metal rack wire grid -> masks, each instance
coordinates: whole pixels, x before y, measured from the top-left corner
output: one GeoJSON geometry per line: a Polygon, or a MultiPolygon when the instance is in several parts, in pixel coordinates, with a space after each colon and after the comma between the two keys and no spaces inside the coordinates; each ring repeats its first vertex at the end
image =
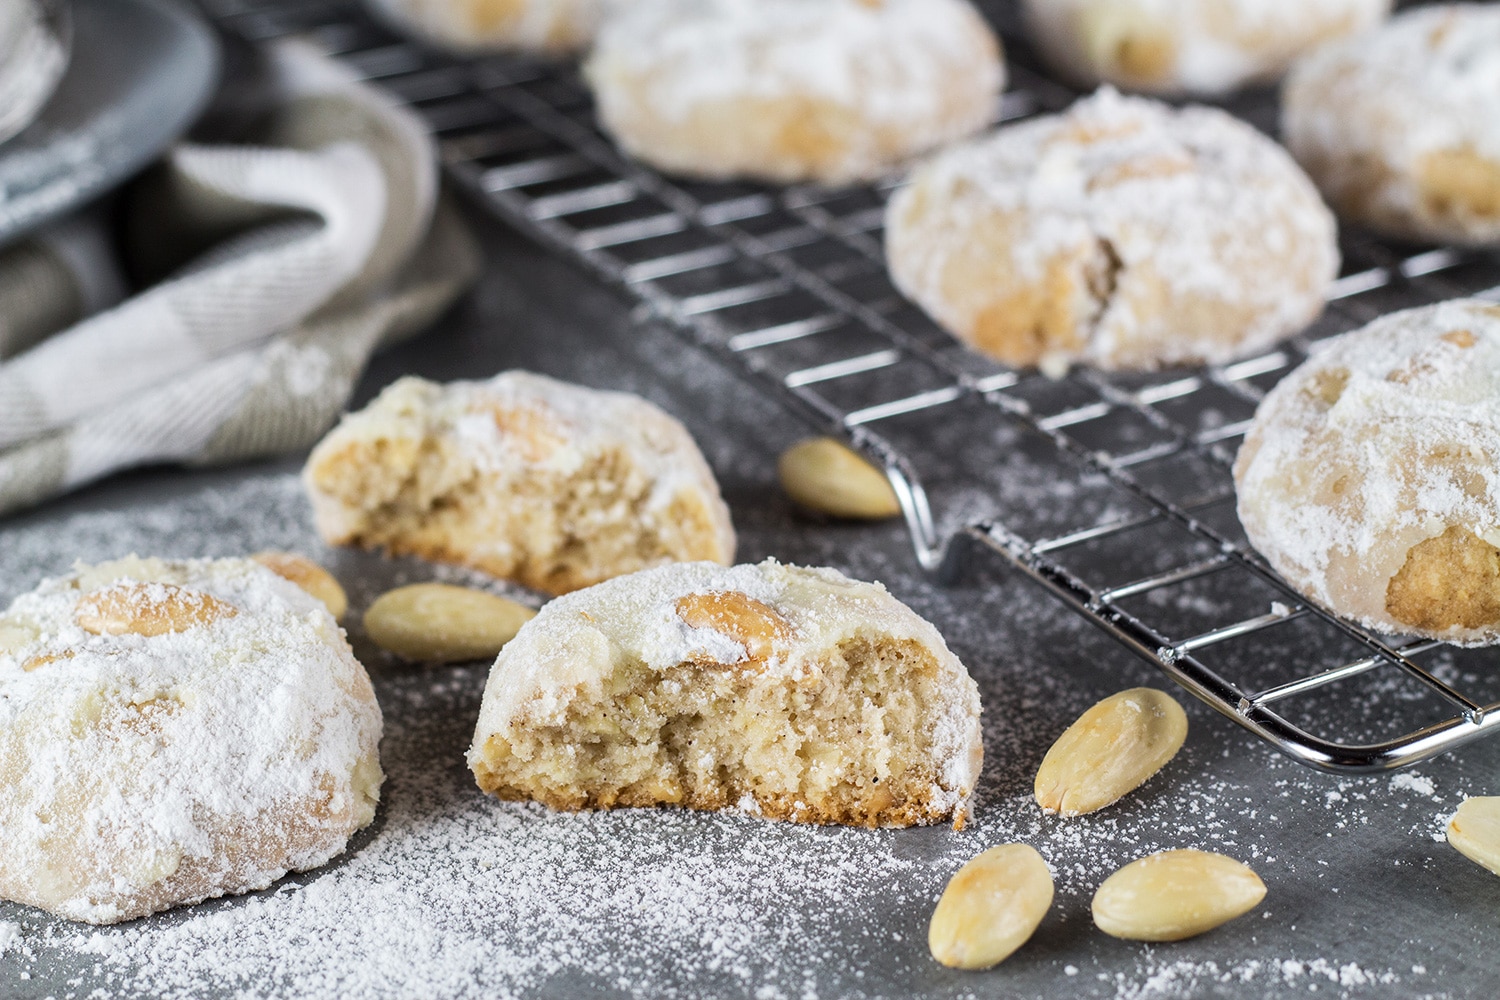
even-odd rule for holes
{"type": "MultiPolygon", "coordinates": [[[[1263,393],[1305,358],[1312,344],[1391,310],[1463,295],[1500,298],[1500,260],[1482,252],[1391,246],[1357,232],[1343,238],[1344,269],[1320,323],[1269,353],[1222,366],[1125,377],[1077,369],[1062,380],[1005,368],[964,349],[896,291],[888,279],[880,243],[887,186],[834,188],[673,181],[623,157],[597,129],[587,88],[573,66],[513,55],[460,59],[412,45],[371,20],[351,0],[202,0],[223,27],[249,42],[301,34],[418,110],[436,134],[448,172],[500,217],[631,294],[643,313],[690,339],[821,429],[839,435],[884,467],[902,503],[918,561],[933,573],[953,572],[970,552],[998,554],[1210,705],[1303,763],[1343,774],[1380,771],[1419,761],[1500,727],[1500,689],[1473,655],[1431,642],[1373,635],[1305,602],[1250,549],[1236,518],[1229,465],[1263,393]]],[[[999,121],[1063,109],[1077,94],[1038,71],[1010,4],[982,4],[1005,38],[1012,82],[999,121]]],[[[1229,102],[1228,109],[1269,132],[1275,128],[1275,94],[1254,91],[1229,102]]]]}

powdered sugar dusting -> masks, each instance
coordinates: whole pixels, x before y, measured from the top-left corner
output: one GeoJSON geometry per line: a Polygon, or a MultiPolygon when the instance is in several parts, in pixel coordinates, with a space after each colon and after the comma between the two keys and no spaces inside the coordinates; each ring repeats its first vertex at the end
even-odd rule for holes
{"type": "MultiPolygon", "coordinates": [[[[937,590],[912,568],[898,525],[854,528],[777,521],[758,503],[736,511],[751,547],[881,580],[939,628],[979,681],[985,704],[986,763],[969,828],[875,831],[801,827],[740,815],[652,811],[564,814],[482,796],[463,762],[487,671],[483,664],[424,672],[369,655],[388,725],[381,752],[389,775],[375,826],[356,837],[344,859],[253,896],[220,900],[95,932],[0,902],[0,920],[17,923],[22,935],[0,958],[0,992],[21,996],[159,997],[337,995],[353,1000],[408,995],[573,997],[593,993],[668,999],[699,996],[841,998],[1010,994],[1112,998],[1297,995],[1398,998],[1463,996],[1465,956],[1483,953],[1489,930],[1476,916],[1500,896],[1454,852],[1430,838],[1438,808],[1382,779],[1331,778],[1294,765],[1191,701],[1189,744],[1150,784],[1108,811],[1070,821],[1041,815],[1031,798],[1030,781],[1049,742],[1093,700],[1128,686],[1162,681],[1027,582],[987,576],[937,590]],[[1250,863],[1271,887],[1262,909],[1196,941],[1152,947],[1110,940],[1092,929],[1087,909],[1093,889],[1119,865],[1156,849],[1214,849],[1250,863]],[[1036,845],[1057,875],[1057,903],[1034,940],[994,972],[959,976],[939,968],[925,955],[926,920],[946,879],[979,849],[1014,840],[1036,845]],[[1454,942],[1454,951],[1431,948],[1436,936],[1454,942]]],[[[165,500],[136,500],[131,508],[35,517],[6,525],[2,585],[16,593],[78,557],[96,561],[126,551],[223,555],[272,547],[306,552],[333,568],[350,592],[356,644],[358,611],[386,586],[435,576],[471,582],[463,571],[322,548],[311,526],[295,473],[264,469],[183,478],[165,500]]],[[[1464,796],[1490,791],[1496,752],[1479,743],[1424,765],[1449,813],[1464,796]]]]}
{"type": "Polygon", "coordinates": [[[709,175],[745,173],[791,179],[810,175],[836,182],[881,175],[904,157],[973,132],[993,116],[1006,77],[997,44],[986,23],[967,0],[631,0],[605,23],[587,69],[598,99],[601,119],[623,144],[646,160],[709,175]],[[748,117],[737,130],[726,125],[724,136],[704,135],[700,119],[728,106],[748,117]],[[822,132],[799,141],[795,135],[800,116],[810,116],[822,132]]]}
{"type": "Polygon", "coordinates": [[[1390,782],[1392,789],[1406,790],[1428,798],[1435,799],[1436,788],[1433,780],[1429,777],[1408,771],[1391,776],[1390,782]]]}
{"type": "Polygon", "coordinates": [[[1294,57],[1333,38],[1357,34],[1377,24],[1389,11],[1391,0],[1220,0],[1134,0],[1127,5],[1114,0],[1027,0],[1026,11],[1034,36],[1060,74],[1070,79],[1106,80],[1153,93],[1218,94],[1255,80],[1269,80],[1281,75],[1294,57]],[[1121,58],[1131,42],[1161,54],[1161,64],[1140,71],[1121,58]]]}
{"type": "Polygon", "coordinates": [[[7,833],[0,845],[0,884],[7,894],[84,921],[109,922],[229,891],[262,888],[289,870],[318,866],[340,851],[349,835],[372,817],[381,775],[374,757],[381,721],[368,681],[325,609],[301,590],[250,560],[167,562],[132,558],[76,570],[18,598],[0,619],[7,640],[0,652],[0,819],[7,833]],[[172,625],[144,635],[131,630],[134,615],[172,625]]]}
{"type": "Polygon", "coordinates": [[[988,137],[948,150],[914,173],[912,182],[891,200],[887,218],[888,255],[896,284],[954,332],[972,338],[999,308],[1022,309],[1046,288],[1066,318],[1048,322],[1041,363],[1048,366],[1079,360],[1107,368],[1150,368],[1196,360],[1225,361],[1283,338],[1317,316],[1338,265],[1334,221],[1309,181],[1281,148],[1249,126],[1216,109],[1192,106],[1180,109],[1103,89],[1059,115],[1043,116],[1002,128],[988,137]],[[975,287],[973,257],[995,254],[993,289],[975,287]],[[1182,313],[1210,309],[1216,318],[1182,323],[1182,313]]]}
{"type": "Polygon", "coordinates": [[[1492,243],[1500,233],[1492,211],[1480,204],[1472,210],[1428,193],[1425,157],[1435,153],[1465,153],[1483,158],[1469,170],[1491,170],[1500,159],[1500,11],[1485,3],[1428,5],[1404,12],[1376,31],[1319,49],[1294,68],[1287,81],[1282,127],[1289,147],[1337,202],[1359,218],[1405,234],[1436,239],[1492,243]]]}
{"type": "MultiPolygon", "coordinates": [[[[1495,372],[1500,369],[1500,310],[1481,300],[1457,300],[1390,314],[1332,341],[1277,385],[1261,404],[1235,466],[1240,518],[1252,542],[1282,574],[1315,600],[1381,631],[1400,633],[1411,627],[1394,619],[1386,604],[1390,581],[1403,568],[1412,547],[1458,526],[1487,541],[1500,541],[1500,399],[1495,390],[1495,372]]],[[[1496,628],[1454,626],[1429,630],[1429,634],[1455,643],[1480,644],[1494,640],[1496,628]]]]}
{"type": "MultiPolygon", "coordinates": [[[[913,767],[928,765],[943,779],[931,789],[933,811],[960,817],[975,786],[980,708],[977,687],[935,629],[879,586],[848,579],[834,570],[788,566],[768,559],[758,565],[720,566],[705,562],[673,564],[618,578],[553,600],[504,648],[493,667],[469,759],[477,771],[486,757],[489,740],[506,746],[517,730],[563,725],[573,701],[598,699],[622,666],[639,666],[663,678],[684,663],[740,664],[752,653],[742,639],[708,627],[695,627],[685,619],[680,602],[702,595],[743,595],[777,618],[778,637],[769,642],[753,674],[769,686],[780,686],[789,679],[820,693],[810,711],[815,717],[835,711],[871,711],[872,738],[890,739],[897,751],[931,758],[906,761],[913,767]],[[935,678],[918,720],[920,733],[887,733],[880,709],[859,703],[864,693],[819,685],[824,663],[846,645],[861,640],[878,643],[914,642],[931,657],[935,678]]],[[[765,788],[778,789],[779,776],[767,776],[765,788]]],[[[709,760],[702,767],[710,777],[719,762],[709,760]]],[[[839,772],[846,781],[869,777],[839,772]]],[[[788,742],[801,737],[788,730],[788,742]]]]}
{"type": "MultiPolygon", "coordinates": [[[[385,471],[391,482],[414,493],[455,488],[436,473],[417,467],[415,455],[423,445],[454,449],[474,472],[489,477],[487,492],[494,497],[521,497],[482,527],[471,558],[483,558],[485,544],[505,553],[524,549],[524,540],[505,536],[525,519],[514,515],[513,508],[538,507],[562,498],[534,498],[525,483],[540,471],[575,476],[595,464],[612,462],[622,468],[606,470],[622,479],[622,491],[640,490],[638,500],[622,496],[616,503],[632,503],[631,513],[644,525],[671,520],[686,497],[712,522],[710,538],[701,544],[727,556],[734,551],[734,533],[711,470],[683,425],[644,399],[627,393],[596,390],[523,371],[504,371],[484,381],[457,381],[443,385],[410,376],[393,382],[368,407],[348,415],[318,444],[309,460],[307,483],[328,537],[357,537],[371,517],[371,497],[352,498],[320,489],[317,470],[322,462],[336,470],[351,446],[393,447],[399,455],[385,471]]],[[[564,525],[565,530],[587,533],[592,526],[564,525]]]]}

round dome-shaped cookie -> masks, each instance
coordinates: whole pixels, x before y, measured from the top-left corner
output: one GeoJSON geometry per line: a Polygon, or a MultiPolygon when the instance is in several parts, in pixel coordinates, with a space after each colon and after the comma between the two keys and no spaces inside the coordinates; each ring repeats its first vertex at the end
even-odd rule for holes
{"type": "Polygon", "coordinates": [[[1031,34],[1053,68],[1067,78],[1086,85],[1110,83],[1128,90],[1164,95],[1219,95],[1247,84],[1278,79],[1298,56],[1328,41],[1358,34],[1381,22],[1388,15],[1392,0],[1026,0],[1025,9],[1031,34]]]}
{"type": "Polygon", "coordinates": [[[390,385],[365,409],[349,415],[313,449],[303,475],[320,533],[329,544],[360,546],[466,565],[551,593],[562,593],[668,561],[731,561],[736,541],[713,474],[685,427],[645,399],[624,393],[595,390],[520,371],[503,373],[486,381],[439,384],[408,376],[390,385]]]}
{"type": "Polygon", "coordinates": [[[1005,79],[998,41],[968,0],[633,0],[606,22],[586,69],[597,99],[600,122],[629,154],[671,172],[713,178],[744,177],[780,182],[807,180],[841,183],[881,176],[909,157],[979,129],[994,115],[1005,79]]]}
{"type": "Polygon", "coordinates": [[[1477,300],[1456,300],[1387,315],[1328,344],[1278,384],[1263,401],[1234,465],[1239,516],[1250,540],[1277,571],[1314,602],[1381,632],[1420,635],[1464,645],[1490,644],[1500,639],[1500,307],[1477,300]]]}
{"type": "Polygon", "coordinates": [[[1282,118],[1284,141],[1343,217],[1404,238],[1473,244],[1500,243],[1500,8],[1486,3],[1420,7],[1397,16],[1377,32],[1320,50],[1294,66],[1285,85],[1282,118]]]}
{"type": "Polygon", "coordinates": [[[737,807],[778,819],[891,827],[949,820],[962,826],[982,761],[977,687],[935,629],[878,585],[853,581],[832,570],[799,568],[769,561],[756,565],[678,564],[623,577],[552,601],[504,648],[491,670],[468,760],[481,788],[504,799],[534,799],[562,809],[673,805],[702,809],[737,807]]]}
{"type": "Polygon", "coordinates": [[[1280,147],[1249,126],[1214,108],[1172,106],[1103,89],[1064,112],[1003,127],[987,137],[947,150],[918,168],[888,204],[885,245],[892,278],[901,290],[967,344],[1012,366],[1040,365],[1049,372],[1079,361],[1104,369],[1148,369],[1193,362],[1222,362],[1266,347],[1305,326],[1319,314],[1339,261],[1334,220],[1306,177],[1280,147]]]}
{"type": "Polygon", "coordinates": [[[77,920],[106,924],[217,896],[261,889],[287,873],[321,866],[344,849],[349,837],[373,819],[382,777],[377,751],[383,721],[369,681],[328,611],[319,601],[257,562],[245,559],[166,561],[130,557],[44,582],[0,615],[0,886],[0,896],[77,920]]]}
{"type": "Polygon", "coordinates": [[[459,51],[518,50],[549,54],[562,54],[584,48],[591,42],[605,13],[607,0],[366,0],[376,13],[402,29],[443,47],[459,51]]]}

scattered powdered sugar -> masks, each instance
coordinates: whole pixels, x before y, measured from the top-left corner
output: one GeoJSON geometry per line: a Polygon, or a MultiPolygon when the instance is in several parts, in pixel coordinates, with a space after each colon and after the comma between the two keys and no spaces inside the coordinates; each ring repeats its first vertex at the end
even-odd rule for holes
{"type": "Polygon", "coordinates": [[[22,929],[19,923],[11,921],[0,921],[0,955],[3,955],[14,946],[20,946],[22,929]]]}
{"type": "MultiPolygon", "coordinates": [[[[981,685],[987,760],[967,829],[868,830],[804,827],[742,815],[653,810],[568,814],[483,797],[463,763],[487,671],[480,665],[425,671],[386,660],[352,637],[374,675],[387,722],[382,757],[388,776],[377,821],[333,864],[252,895],[219,900],[100,930],[78,926],[0,902],[0,918],[22,929],[0,960],[0,992],[25,996],[157,997],[335,995],[353,1000],[411,995],[508,996],[768,997],[788,1000],[1009,993],[1120,998],[1280,995],[1409,997],[1458,994],[1458,957],[1422,946],[1423,934],[1459,935],[1461,957],[1484,946],[1468,921],[1489,897],[1481,882],[1454,898],[1431,890],[1460,878],[1470,863],[1431,841],[1428,809],[1387,781],[1328,777],[1300,768],[1191,702],[1189,743],[1159,776],[1109,811],[1068,821],[1039,813],[1030,795],[1036,765],[1051,740],[1097,697],[1157,678],[1027,582],[986,577],[935,589],[913,569],[896,527],[857,528],[778,523],[752,503],[737,518],[752,549],[877,579],[937,625],[981,685]],[[1093,930],[1087,911],[1092,890],[1119,865],[1149,852],[1182,846],[1216,850],[1251,864],[1271,888],[1263,908],[1198,940],[1157,947],[1114,941],[1093,930]],[[926,956],[926,920],[947,877],[981,848],[1018,840],[1038,847],[1057,878],[1057,903],[1034,940],[997,972],[955,977],[926,956]]],[[[130,551],[221,556],[272,547],[307,552],[332,567],[351,593],[352,617],[386,586],[422,578],[466,579],[460,571],[319,546],[295,474],[263,469],[214,474],[164,500],[136,499],[130,507],[23,519],[6,527],[2,587],[15,594],[78,557],[94,561],[130,551]]],[[[1449,803],[1486,789],[1495,755],[1479,744],[1423,766],[1449,803]]]]}
{"type": "Polygon", "coordinates": [[[1168,1000],[1175,997],[1187,1000],[1219,992],[1214,988],[1231,985],[1259,985],[1268,990],[1295,989],[1301,992],[1317,992],[1319,985],[1349,988],[1403,983],[1403,979],[1391,970],[1368,971],[1356,963],[1334,963],[1322,957],[1308,960],[1290,959],[1267,961],[1253,959],[1241,962],[1198,962],[1172,961],[1142,963],[1132,974],[1099,974],[1102,980],[1112,980],[1116,986],[1115,1000],[1168,1000]]]}
{"type": "Polygon", "coordinates": [[[1407,790],[1429,798],[1436,798],[1436,788],[1433,780],[1426,776],[1407,771],[1393,775],[1390,780],[1391,788],[1397,790],[1407,790]]]}
{"type": "Polygon", "coordinates": [[[664,968],[676,967],[696,982],[741,991],[784,980],[787,968],[813,971],[826,961],[824,923],[861,923],[861,912],[878,912],[888,899],[920,899],[956,857],[933,864],[908,857],[896,833],[807,828],[735,816],[635,810],[565,816],[534,806],[491,802],[480,796],[458,755],[484,669],[451,670],[431,682],[403,685],[383,752],[390,771],[383,816],[373,837],[346,861],[314,879],[289,881],[275,891],[183,912],[173,919],[103,931],[53,929],[43,945],[93,956],[114,990],[187,998],[227,986],[248,997],[273,993],[283,981],[308,994],[354,997],[472,992],[514,997],[563,979],[632,995],[691,996],[698,988],[656,990],[644,984],[664,968]],[[785,903],[819,898],[835,905],[811,920],[785,903]],[[433,759],[449,759],[451,766],[432,768],[433,759]]]}

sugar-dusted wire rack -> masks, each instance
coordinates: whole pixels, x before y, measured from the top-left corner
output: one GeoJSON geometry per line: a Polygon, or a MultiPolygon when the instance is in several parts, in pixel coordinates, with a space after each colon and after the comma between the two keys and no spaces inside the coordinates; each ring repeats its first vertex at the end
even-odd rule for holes
{"type": "MultiPolygon", "coordinates": [[[[1229,470],[1237,444],[1265,390],[1304,359],[1312,343],[1397,308],[1463,295],[1500,296],[1500,259],[1450,248],[1402,249],[1357,236],[1344,240],[1345,265],[1325,316],[1313,329],[1264,355],[1206,369],[1124,377],[1079,370],[1060,380],[998,366],[962,348],[896,292],[887,277],[880,243],[886,188],[767,187],[671,180],[624,158],[596,128],[590,96],[575,67],[516,56],[455,59],[409,43],[372,21],[351,0],[202,0],[223,27],[250,42],[304,35],[417,109],[437,135],[449,173],[502,218],[632,295],[645,316],[678,331],[823,430],[839,435],[884,467],[901,500],[918,561],[933,573],[951,573],[973,553],[996,553],[1213,707],[1305,764],[1343,773],[1380,771],[1419,761],[1500,727],[1500,691],[1478,694],[1484,672],[1465,673],[1452,650],[1434,643],[1373,635],[1308,604],[1261,561],[1239,531],[1229,470]]],[[[1008,43],[1012,81],[999,117],[1011,120],[1064,107],[1076,95],[1036,71],[1007,4],[987,5],[1008,43]]],[[[1239,97],[1228,108],[1269,131],[1275,124],[1274,94],[1239,97]]]]}

